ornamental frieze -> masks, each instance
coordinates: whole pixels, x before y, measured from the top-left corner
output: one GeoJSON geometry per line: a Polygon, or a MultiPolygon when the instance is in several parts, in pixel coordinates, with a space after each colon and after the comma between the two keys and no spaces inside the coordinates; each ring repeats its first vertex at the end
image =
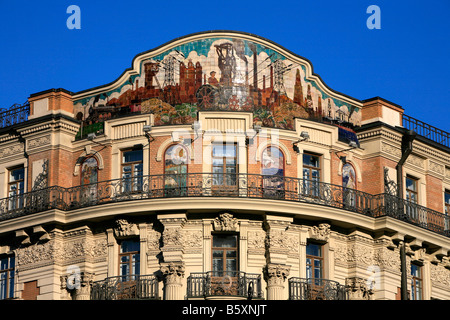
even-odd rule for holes
{"type": "Polygon", "coordinates": [[[430,275],[432,283],[432,286],[436,285],[437,286],[441,286],[446,288],[450,288],[450,272],[440,264],[436,265],[434,264],[430,264],[431,268],[431,275],[430,275]]]}
{"type": "Polygon", "coordinates": [[[399,250],[391,250],[387,248],[382,248],[374,251],[374,264],[378,265],[380,268],[393,270],[394,271],[400,271],[400,255],[398,251],[399,250]]]}
{"type": "Polygon", "coordinates": [[[248,248],[255,249],[265,249],[265,245],[266,233],[265,231],[248,231],[248,248]]]}

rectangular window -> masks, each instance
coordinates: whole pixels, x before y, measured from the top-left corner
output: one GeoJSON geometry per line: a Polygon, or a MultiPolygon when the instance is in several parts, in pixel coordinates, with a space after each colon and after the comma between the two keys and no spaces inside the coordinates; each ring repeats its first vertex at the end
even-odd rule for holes
{"type": "Polygon", "coordinates": [[[25,171],[23,166],[15,168],[9,170],[8,179],[8,188],[9,206],[9,210],[19,209],[23,207],[23,198],[22,194],[24,193],[24,177],[25,171]]]}
{"type": "Polygon", "coordinates": [[[417,204],[418,202],[418,179],[408,176],[407,176],[405,182],[406,180],[406,201],[407,199],[406,208],[406,213],[408,217],[417,222],[419,221],[417,204]]]}
{"type": "Polygon", "coordinates": [[[119,257],[120,265],[120,276],[123,276],[123,279],[134,280],[131,276],[140,274],[140,240],[125,240],[121,242],[120,249],[119,257]]]}
{"type": "Polygon", "coordinates": [[[304,194],[317,197],[320,193],[319,194],[320,181],[321,177],[320,170],[320,156],[304,153],[303,156],[303,192],[304,194]]]}
{"type": "Polygon", "coordinates": [[[220,235],[213,235],[212,256],[212,266],[213,276],[218,277],[228,276],[233,277],[237,277],[238,265],[238,239],[237,235],[232,235],[222,234],[220,235]]]}
{"type": "Polygon", "coordinates": [[[235,187],[237,184],[237,175],[238,171],[237,164],[237,146],[234,144],[216,144],[212,146],[212,162],[213,184],[215,186],[235,187]]]}
{"type": "Polygon", "coordinates": [[[142,190],[143,182],[143,149],[134,149],[132,150],[127,150],[122,152],[122,166],[123,192],[133,192],[142,190]]]}
{"type": "Polygon", "coordinates": [[[450,230],[450,192],[449,190],[445,190],[444,199],[445,203],[445,207],[444,214],[445,212],[444,223],[444,228],[446,231],[450,230]]]}
{"type": "Polygon", "coordinates": [[[14,288],[15,266],[15,259],[14,255],[10,255],[6,256],[2,256],[0,259],[0,300],[9,299],[14,297],[14,288]]]}
{"type": "Polygon", "coordinates": [[[318,285],[320,285],[323,277],[323,265],[322,246],[318,244],[312,243],[308,243],[306,247],[306,274],[308,279],[311,279],[311,283],[318,285]]]}
{"type": "Polygon", "coordinates": [[[422,300],[422,273],[421,266],[411,263],[411,277],[412,275],[411,282],[411,300],[422,300]]]}

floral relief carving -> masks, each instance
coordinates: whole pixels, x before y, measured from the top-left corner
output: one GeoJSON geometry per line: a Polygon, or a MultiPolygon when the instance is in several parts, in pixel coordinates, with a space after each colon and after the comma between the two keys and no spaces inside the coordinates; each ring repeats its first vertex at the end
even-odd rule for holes
{"type": "Polygon", "coordinates": [[[382,268],[390,269],[396,271],[400,271],[400,256],[397,250],[391,250],[387,248],[382,248],[374,251],[374,263],[381,267],[382,268]]]}
{"type": "Polygon", "coordinates": [[[153,230],[149,230],[147,236],[147,246],[149,250],[159,250],[160,247],[160,243],[161,233],[157,231],[153,230]]]}
{"type": "Polygon", "coordinates": [[[436,265],[434,264],[430,264],[431,268],[431,273],[430,278],[431,276],[432,285],[442,286],[447,288],[450,287],[450,272],[440,264],[436,265]]]}
{"type": "Polygon", "coordinates": [[[163,233],[163,239],[164,247],[169,246],[181,246],[182,244],[182,233],[180,229],[178,228],[166,228],[163,233]]]}
{"type": "Polygon", "coordinates": [[[250,248],[259,249],[263,249],[265,248],[265,244],[266,234],[264,231],[248,231],[248,247],[250,248]]]}
{"type": "Polygon", "coordinates": [[[202,230],[184,230],[182,234],[181,241],[183,247],[188,248],[201,248],[203,243],[203,234],[202,230]]]}

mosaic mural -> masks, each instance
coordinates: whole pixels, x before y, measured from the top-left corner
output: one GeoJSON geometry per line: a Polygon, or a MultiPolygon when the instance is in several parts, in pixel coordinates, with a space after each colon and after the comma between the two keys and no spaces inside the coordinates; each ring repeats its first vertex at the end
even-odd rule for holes
{"type": "Polygon", "coordinates": [[[110,118],[130,113],[154,113],[155,126],[177,124],[192,124],[197,118],[197,112],[206,110],[243,111],[253,113],[255,122],[260,121],[263,126],[285,129],[294,129],[294,117],[358,126],[361,121],[360,108],[324,93],[315,82],[305,78],[306,66],[290,60],[281,54],[256,42],[231,37],[229,38],[213,38],[198,40],[176,46],[162,53],[142,61],[139,72],[120,85],[116,89],[75,101],[75,108],[78,118],[85,121],[89,124],[103,121],[110,118]]]}

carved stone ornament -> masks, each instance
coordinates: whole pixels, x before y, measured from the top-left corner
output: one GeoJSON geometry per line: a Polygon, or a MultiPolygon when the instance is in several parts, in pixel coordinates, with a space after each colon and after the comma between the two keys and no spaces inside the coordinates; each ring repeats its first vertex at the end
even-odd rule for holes
{"type": "Polygon", "coordinates": [[[91,285],[92,285],[94,277],[94,273],[84,272],[79,273],[70,275],[64,275],[60,277],[61,285],[61,300],[90,300],[91,285]]]}
{"type": "Polygon", "coordinates": [[[185,273],[185,267],[183,263],[181,262],[170,262],[168,263],[162,263],[160,269],[163,275],[165,276],[166,284],[179,284],[182,278],[184,277],[185,273]]]}
{"type": "Polygon", "coordinates": [[[368,283],[368,280],[365,279],[360,277],[353,277],[351,278],[347,278],[346,280],[346,284],[350,289],[349,294],[350,300],[371,300],[371,297],[373,293],[373,289],[367,286],[373,285],[368,283]]]}
{"type": "Polygon", "coordinates": [[[228,213],[221,213],[214,221],[214,227],[215,231],[237,231],[238,226],[238,222],[236,218],[234,218],[232,214],[228,213]]]}
{"type": "Polygon", "coordinates": [[[116,238],[123,238],[133,236],[138,236],[139,232],[138,228],[136,224],[130,223],[126,220],[124,219],[120,219],[116,221],[116,228],[114,228],[114,231],[116,238]]]}
{"type": "Polygon", "coordinates": [[[273,264],[271,263],[266,266],[266,273],[267,281],[269,286],[283,285],[287,277],[289,276],[290,272],[290,266],[278,264],[273,264]]]}
{"type": "Polygon", "coordinates": [[[318,225],[320,226],[314,226],[310,228],[309,233],[309,238],[316,240],[323,241],[328,241],[330,234],[330,225],[325,223],[322,223],[318,225]]]}

